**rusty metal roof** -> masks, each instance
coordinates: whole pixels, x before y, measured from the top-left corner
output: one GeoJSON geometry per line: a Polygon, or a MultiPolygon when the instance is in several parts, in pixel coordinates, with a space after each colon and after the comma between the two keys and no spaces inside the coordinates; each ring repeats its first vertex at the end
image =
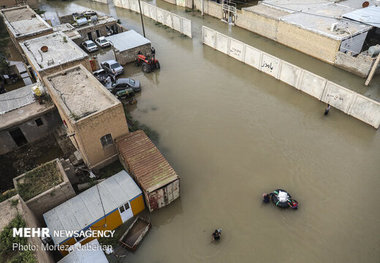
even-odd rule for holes
{"type": "Polygon", "coordinates": [[[130,171],[143,189],[148,192],[151,192],[165,185],[178,179],[179,177],[161,153],[143,131],[139,130],[140,131],[133,132],[120,139],[117,143],[119,154],[128,166],[130,171]]]}

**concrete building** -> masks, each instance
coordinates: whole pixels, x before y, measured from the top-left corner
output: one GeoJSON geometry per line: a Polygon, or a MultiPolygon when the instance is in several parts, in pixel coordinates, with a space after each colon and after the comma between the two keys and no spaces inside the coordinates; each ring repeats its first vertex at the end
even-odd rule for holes
{"type": "MultiPolygon", "coordinates": [[[[47,212],[43,216],[47,226],[51,232],[64,230],[81,232],[90,230],[95,231],[113,230],[129,219],[138,214],[145,209],[142,193],[140,189],[127,172],[123,170],[93,187],[81,193],[75,197],[47,212]]],[[[69,237],[51,235],[53,240],[56,245],[74,246],[83,245],[94,239],[93,237],[83,237],[67,236],[69,237]]],[[[65,255],[69,252],[64,250],[60,252],[65,255]]]]}
{"type": "Polygon", "coordinates": [[[38,0],[2,0],[0,4],[0,8],[6,8],[13,7],[21,5],[28,5],[32,7],[33,8],[37,8],[38,6],[38,0]]]}
{"type": "Polygon", "coordinates": [[[75,196],[76,194],[69,180],[59,159],[55,159],[36,168],[13,179],[14,185],[19,194],[26,204],[31,210],[39,221],[43,223],[43,214],[71,198],[75,196]]]}
{"type": "Polygon", "coordinates": [[[123,165],[132,175],[140,186],[144,193],[146,204],[151,212],[168,205],[180,196],[180,178],[157,148],[142,130],[128,134],[128,135],[117,140],[117,144],[120,160],[123,165]]]}
{"type": "Polygon", "coordinates": [[[61,24],[68,23],[73,25],[76,31],[81,35],[82,41],[89,40],[94,40],[99,37],[104,36],[112,35],[113,34],[118,34],[127,30],[116,22],[118,21],[114,18],[109,16],[101,16],[97,15],[89,16],[88,15],[84,16],[82,12],[79,16],[81,16],[80,23],[76,22],[77,20],[74,19],[74,15],[68,15],[60,17],[61,24]]]}
{"type": "Polygon", "coordinates": [[[51,34],[21,42],[20,44],[31,67],[36,78],[43,79],[43,77],[68,68],[81,64],[86,68],[91,71],[91,68],[88,54],[84,51],[62,32],[56,32],[51,34]]]}
{"type": "Polygon", "coordinates": [[[70,137],[74,145],[81,153],[84,161],[90,169],[103,166],[117,159],[117,151],[113,140],[128,133],[128,128],[122,104],[120,101],[107,90],[102,85],[92,74],[81,65],[79,65],[44,78],[47,88],[54,103],[57,107],[60,115],[67,129],[67,133],[70,137]]]}
{"type": "Polygon", "coordinates": [[[0,155],[14,150],[22,146],[35,141],[44,137],[55,130],[61,123],[61,121],[53,103],[47,101],[42,104],[38,103],[33,95],[32,88],[38,84],[34,84],[12,91],[0,95],[0,155]]]}
{"type": "Polygon", "coordinates": [[[0,13],[4,19],[5,23],[11,39],[15,46],[17,47],[21,54],[24,54],[20,47],[19,42],[23,41],[40,36],[52,33],[53,31],[52,27],[45,21],[33,10],[28,6],[20,6],[1,10],[0,13]]]}
{"type": "Polygon", "coordinates": [[[122,65],[135,61],[139,51],[146,55],[151,55],[151,42],[140,34],[133,30],[130,30],[125,32],[113,35],[106,37],[107,40],[111,42],[115,55],[117,61],[122,65]]]}
{"type": "Polygon", "coordinates": [[[82,37],[75,28],[75,27],[68,23],[64,23],[64,24],[57,25],[53,27],[53,31],[56,32],[57,32],[61,31],[75,43],[78,45],[79,45],[83,42],[82,37]]]}

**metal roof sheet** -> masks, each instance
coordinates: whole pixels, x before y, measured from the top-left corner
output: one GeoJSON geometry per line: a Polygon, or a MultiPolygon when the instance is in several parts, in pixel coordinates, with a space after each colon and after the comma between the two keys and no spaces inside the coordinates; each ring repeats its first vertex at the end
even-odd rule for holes
{"type": "Polygon", "coordinates": [[[12,91],[1,94],[0,95],[0,115],[4,114],[11,111],[25,106],[31,104],[35,102],[35,99],[31,88],[37,84],[32,84],[34,85],[29,85],[12,91]]]}
{"type": "Polygon", "coordinates": [[[130,133],[118,141],[117,144],[120,154],[127,164],[129,168],[144,191],[152,192],[160,187],[178,179],[179,177],[161,153],[142,130],[130,133]]]}
{"type": "Polygon", "coordinates": [[[127,50],[131,49],[151,43],[150,41],[135,31],[134,30],[130,30],[124,32],[106,37],[107,40],[111,42],[114,47],[115,48],[121,52],[127,50]]]}
{"type": "Polygon", "coordinates": [[[67,255],[62,259],[57,262],[59,263],[83,263],[87,262],[96,263],[107,263],[109,262],[106,257],[97,239],[95,239],[85,244],[84,247],[75,249],[67,255]]]}
{"type": "Polygon", "coordinates": [[[380,6],[371,6],[369,7],[360,9],[344,14],[343,17],[363,23],[377,27],[380,27],[380,6]]]}
{"type": "MultiPolygon", "coordinates": [[[[137,185],[127,172],[123,170],[93,187],[85,191],[47,212],[43,216],[47,226],[52,234],[56,230],[79,231],[87,227],[104,216],[142,193],[137,185]]],[[[58,244],[64,241],[67,237],[56,237],[52,235],[53,241],[58,244]]]]}

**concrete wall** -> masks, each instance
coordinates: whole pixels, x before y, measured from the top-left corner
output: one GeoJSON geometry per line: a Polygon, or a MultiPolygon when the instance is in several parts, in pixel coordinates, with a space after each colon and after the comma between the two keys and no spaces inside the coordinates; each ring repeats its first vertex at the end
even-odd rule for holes
{"type": "MultiPolygon", "coordinates": [[[[35,216],[38,221],[42,224],[43,222],[43,214],[48,211],[68,200],[76,195],[76,194],[60,162],[56,159],[57,168],[61,176],[62,176],[63,182],[56,186],[28,200],[24,200],[26,205],[28,206],[35,216]]],[[[23,179],[22,178],[26,175],[24,174],[13,179],[16,190],[18,181],[23,179]]]]}
{"type": "MultiPolygon", "coordinates": [[[[217,2],[204,0],[203,3],[203,13],[217,18],[222,19],[223,16],[222,11],[222,5],[218,3],[217,2]]],[[[194,6],[196,10],[202,11],[202,0],[194,0],[194,6]]]]}
{"type": "MultiPolygon", "coordinates": [[[[143,15],[144,15],[152,19],[173,29],[191,38],[192,37],[191,26],[191,20],[187,19],[165,10],[152,5],[145,2],[141,2],[141,7],[143,15]]],[[[128,9],[140,13],[139,9],[138,0],[113,0],[115,5],[115,6],[128,9]]]]}
{"type": "Polygon", "coordinates": [[[61,120],[59,116],[57,111],[55,109],[41,116],[35,116],[31,119],[23,123],[16,125],[5,130],[0,131],[0,155],[14,150],[18,148],[18,147],[11,136],[9,132],[10,131],[17,128],[20,128],[28,142],[30,143],[47,136],[48,134],[52,132],[61,124],[61,120]],[[36,120],[40,118],[43,123],[41,126],[37,126],[36,120]]]}
{"type": "Polygon", "coordinates": [[[334,65],[347,71],[364,78],[367,77],[370,71],[375,59],[365,55],[359,54],[358,56],[354,57],[352,55],[341,52],[338,52],[336,56],[335,62],[334,65]]]}
{"type": "Polygon", "coordinates": [[[376,128],[380,127],[380,103],[349,90],[323,78],[264,52],[220,33],[212,29],[202,26],[202,35],[203,43],[253,67],[282,81],[326,103],[330,103],[330,105],[376,128]]]}

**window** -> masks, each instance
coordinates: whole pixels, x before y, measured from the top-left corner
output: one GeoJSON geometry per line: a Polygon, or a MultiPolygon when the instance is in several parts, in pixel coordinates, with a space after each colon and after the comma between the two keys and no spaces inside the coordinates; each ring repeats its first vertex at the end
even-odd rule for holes
{"type": "Polygon", "coordinates": [[[41,118],[39,118],[35,120],[37,126],[42,126],[43,124],[43,122],[41,118]]]}
{"type": "Polygon", "coordinates": [[[122,214],[125,210],[124,206],[123,206],[119,207],[120,214],[121,212],[122,214]]]}
{"type": "Polygon", "coordinates": [[[111,134],[108,134],[100,138],[101,143],[103,147],[105,147],[109,145],[112,145],[113,144],[113,140],[111,134]]]}
{"type": "Polygon", "coordinates": [[[129,203],[126,203],[124,206],[126,211],[127,210],[129,209],[129,203]]]}

